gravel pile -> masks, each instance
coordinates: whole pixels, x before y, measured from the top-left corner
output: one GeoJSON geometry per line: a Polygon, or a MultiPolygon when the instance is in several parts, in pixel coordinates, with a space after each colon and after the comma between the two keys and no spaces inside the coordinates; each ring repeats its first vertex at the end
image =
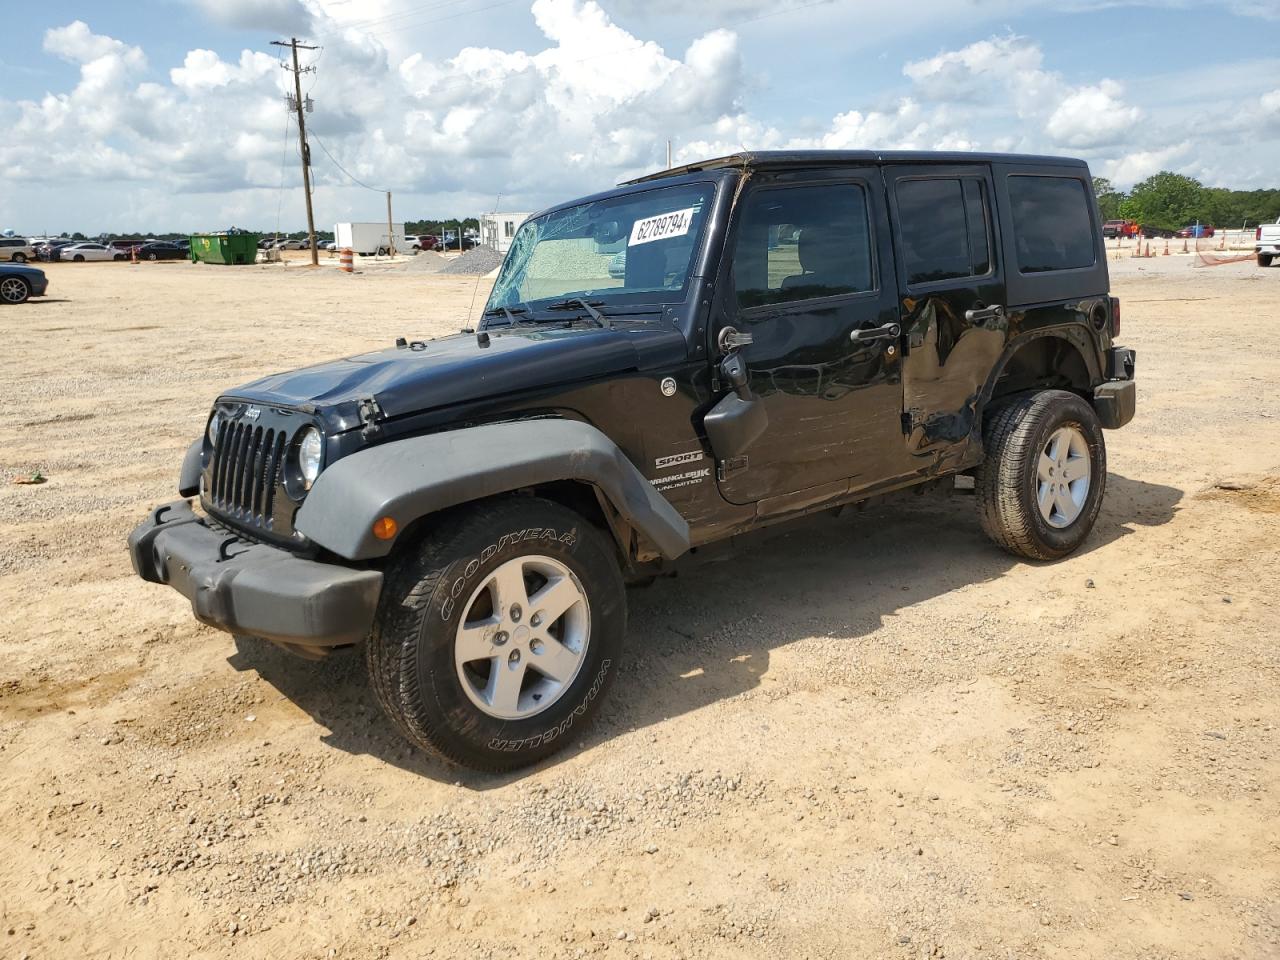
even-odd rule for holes
{"type": "Polygon", "coordinates": [[[422,251],[407,262],[404,266],[405,272],[418,273],[435,273],[443,271],[449,264],[448,260],[439,253],[432,251],[422,251]]]}
{"type": "Polygon", "coordinates": [[[478,246],[462,254],[445,266],[440,272],[447,274],[453,274],[477,276],[484,275],[498,268],[501,264],[503,256],[490,248],[478,246]]]}

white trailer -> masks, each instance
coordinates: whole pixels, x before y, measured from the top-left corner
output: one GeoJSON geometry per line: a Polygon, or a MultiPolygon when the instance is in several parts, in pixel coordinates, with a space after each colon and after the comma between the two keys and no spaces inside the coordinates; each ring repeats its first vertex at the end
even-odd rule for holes
{"type": "Polygon", "coordinates": [[[410,244],[406,242],[404,226],[403,222],[390,224],[392,235],[388,234],[389,225],[385,221],[380,223],[376,222],[348,222],[335,224],[335,246],[340,251],[347,248],[360,255],[385,255],[393,251],[400,254],[409,255],[413,253],[410,244]]]}

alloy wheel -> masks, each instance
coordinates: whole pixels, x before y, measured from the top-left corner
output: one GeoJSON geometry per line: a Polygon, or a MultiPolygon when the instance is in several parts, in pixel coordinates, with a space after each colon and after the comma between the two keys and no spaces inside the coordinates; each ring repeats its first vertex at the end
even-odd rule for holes
{"type": "Polygon", "coordinates": [[[466,695],[479,710],[497,719],[516,720],[535,716],[553,705],[570,688],[584,661],[590,638],[590,609],[584,588],[571,570],[559,560],[544,556],[523,556],[509,560],[492,571],[470,596],[456,631],[454,649],[457,674],[466,695]]]}
{"type": "Polygon", "coordinates": [[[1091,481],[1091,459],[1087,441],[1082,431],[1073,425],[1064,425],[1055,430],[1049,438],[1039,457],[1037,472],[1037,501],[1041,515],[1050,526],[1059,529],[1068,527],[1081,515],[1088,497],[1091,481]]]}

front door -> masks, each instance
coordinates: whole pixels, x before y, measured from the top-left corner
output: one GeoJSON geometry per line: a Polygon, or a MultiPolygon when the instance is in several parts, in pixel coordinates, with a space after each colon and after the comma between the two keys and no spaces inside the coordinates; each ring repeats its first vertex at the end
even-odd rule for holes
{"type": "Polygon", "coordinates": [[[740,350],[748,369],[750,389],[769,414],[767,430],[740,456],[717,464],[721,493],[730,502],[745,504],[814,490],[820,500],[824,490],[836,494],[843,483],[859,488],[911,470],[902,427],[901,357],[893,263],[882,179],[877,167],[851,170],[790,172],[754,177],[740,202],[728,248],[729,272],[722,286],[720,324],[751,335],[752,342],[740,350]]]}

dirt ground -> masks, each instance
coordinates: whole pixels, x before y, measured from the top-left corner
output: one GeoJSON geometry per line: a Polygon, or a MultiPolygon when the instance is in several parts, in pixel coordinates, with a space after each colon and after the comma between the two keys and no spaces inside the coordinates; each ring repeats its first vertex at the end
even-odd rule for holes
{"type": "Polygon", "coordinates": [[[373,706],[358,655],[311,663],[198,626],[181,596],[131,575],[124,537],[152,505],[174,498],[179,461],[218,391],[273,370],[458,328],[490,281],[369,266],[355,277],[297,266],[226,268],[185,264],[52,264],[50,299],[0,311],[5,371],[0,394],[0,957],[575,958],[1259,958],[1280,956],[1280,647],[1280,272],[1245,263],[1198,270],[1189,256],[1113,260],[1113,290],[1123,298],[1123,341],[1139,351],[1139,418],[1108,438],[1110,474],[1104,510],[1086,550],[1058,564],[1017,563],[986,543],[966,497],[810,523],[632,594],[628,660],[596,725],[557,760],[515,776],[482,776],[438,765],[405,748],[373,706]],[[39,469],[47,484],[12,484],[39,469]]]}

